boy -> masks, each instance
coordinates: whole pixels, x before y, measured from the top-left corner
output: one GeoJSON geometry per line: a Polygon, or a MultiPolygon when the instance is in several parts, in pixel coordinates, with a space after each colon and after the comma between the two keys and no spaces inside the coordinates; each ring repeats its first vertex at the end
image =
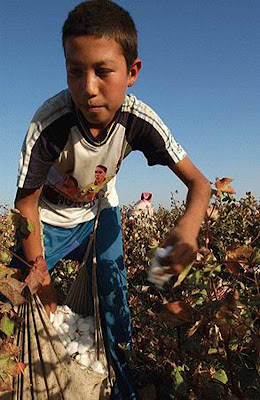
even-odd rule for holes
{"type": "MultiPolygon", "coordinates": [[[[79,4],[69,15],[63,26],[62,36],[67,72],[68,88],[45,102],[36,113],[31,123],[22,149],[15,207],[35,225],[34,232],[22,240],[24,256],[30,264],[42,270],[51,269],[59,259],[66,257],[82,259],[97,210],[96,188],[103,193],[96,243],[97,261],[97,274],[101,313],[105,325],[109,350],[116,376],[116,381],[112,390],[111,399],[123,400],[136,399],[129,377],[128,369],[119,345],[131,342],[130,318],[127,299],[126,277],[123,260],[121,229],[117,195],[115,189],[115,180],[122,161],[132,150],[142,150],[150,165],[160,164],[168,166],[188,187],[187,208],[185,214],[163,245],[175,245],[165,264],[170,266],[168,273],[179,272],[191,262],[197,249],[196,238],[208,204],[210,192],[208,181],[189,160],[181,146],[175,142],[168,129],[153,110],[133,96],[126,94],[127,88],[134,85],[142,64],[137,54],[137,34],[135,26],[128,12],[109,0],[91,0],[79,4]],[[95,173],[97,166],[102,166],[105,176],[103,183],[95,184],[95,173]],[[43,246],[41,237],[43,231],[43,246]]],[[[39,294],[47,312],[56,310],[56,295],[48,273],[39,294]]]]}

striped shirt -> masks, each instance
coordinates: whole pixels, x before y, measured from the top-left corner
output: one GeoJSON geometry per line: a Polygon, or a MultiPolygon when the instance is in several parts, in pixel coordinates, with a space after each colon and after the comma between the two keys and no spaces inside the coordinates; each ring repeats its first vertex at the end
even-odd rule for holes
{"type": "Polygon", "coordinates": [[[169,165],[179,162],[187,155],[181,146],[175,141],[168,128],[151,108],[131,94],[127,94],[123,103],[106,135],[99,140],[92,137],[81,114],[76,109],[68,90],[64,90],[48,100],[38,109],[31,122],[21,150],[17,187],[31,189],[44,186],[40,200],[41,220],[54,226],[71,227],[95,217],[97,209],[97,193],[103,192],[102,209],[117,206],[118,198],[115,187],[116,176],[122,161],[131,151],[136,150],[142,151],[146,158],[149,165],[169,165]]]}

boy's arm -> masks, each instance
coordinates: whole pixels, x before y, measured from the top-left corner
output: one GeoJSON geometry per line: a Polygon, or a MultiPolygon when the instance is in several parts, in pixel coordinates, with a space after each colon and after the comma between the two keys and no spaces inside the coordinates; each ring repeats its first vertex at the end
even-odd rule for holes
{"type": "Polygon", "coordinates": [[[43,252],[41,234],[41,229],[38,208],[39,199],[42,189],[43,188],[35,189],[22,189],[18,188],[15,200],[15,206],[21,213],[24,216],[34,224],[34,230],[28,236],[21,239],[23,248],[27,261],[32,264],[36,261],[37,256],[42,256],[43,252]]]}
{"type": "Polygon", "coordinates": [[[189,159],[187,156],[184,159],[176,164],[171,165],[170,168],[184,183],[188,187],[188,192],[186,204],[186,211],[174,229],[167,237],[162,247],[173,246],[173,250],[165,261],[165,265],[169,265],[170,269],[166,272],[172,273],[176,272],[179,273],[188,265],[192,262],[198,249],[197,238],[201,224],[203,220],[209,203],[211,192],[210,184],[204,176],[189,159]]]}
{"type": "MultiPolygon", "coordinates": [[[[37,265],[36,260],[38,256],[43,256],[42,236],[41,231],[41,227],[38,209],[39,198],[42,190],[42,187],[37,189],[22,189],[18,188],[15,201],[15,206],[21,213],[24,216],[34,224],[34,230],[28,236],[21,239],[24,252],[27,262],[33,265],[37,265]]],[[[51,282],[50,274],[48,274],[38,294],[48,315],[52,312],[55,312],[57,305],[57,299],[56,292],[51,282]]],[[[47,266],[45,262],[46,268],[47,270],[47,266]]],[[[41,266],[42,268],[42,261],[41,266]]]]}

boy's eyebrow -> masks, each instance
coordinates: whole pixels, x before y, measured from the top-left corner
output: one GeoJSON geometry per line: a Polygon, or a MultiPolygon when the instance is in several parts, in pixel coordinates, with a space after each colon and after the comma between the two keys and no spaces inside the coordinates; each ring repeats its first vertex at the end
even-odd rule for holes
{"type": "MultiPolygon", "coordinates": [[[[113,64],[111,65],[115,64],[115,60],[111,59],[104,59],[104,60],[97,62],[92,65],[95,67],[102,67],[104,65],[113,64]]],[[[84,63],[76,62],[67,58],[66,62],[68,65],[68,63],[73,66],[85,66],[86,64],[84,63]]]]}

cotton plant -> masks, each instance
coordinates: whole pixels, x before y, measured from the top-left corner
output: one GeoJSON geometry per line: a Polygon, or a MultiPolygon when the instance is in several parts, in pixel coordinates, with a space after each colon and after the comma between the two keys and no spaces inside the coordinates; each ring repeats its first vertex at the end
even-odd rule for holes
{"type": "Polygon", "coordinates": [[[94,371],[101,374],[105,373],[105,369],[101,362],[96,359],[96,352],[94,342],[94,330],[95,332],[94,318],[90,316],[84,318],[80,315],[75,313],[66,305],[64,306],[58,306],[55,315],[51,313],[50,320],[62,343],[69,355],[77,361],[83,369],[90,368],[94,371]]]}

